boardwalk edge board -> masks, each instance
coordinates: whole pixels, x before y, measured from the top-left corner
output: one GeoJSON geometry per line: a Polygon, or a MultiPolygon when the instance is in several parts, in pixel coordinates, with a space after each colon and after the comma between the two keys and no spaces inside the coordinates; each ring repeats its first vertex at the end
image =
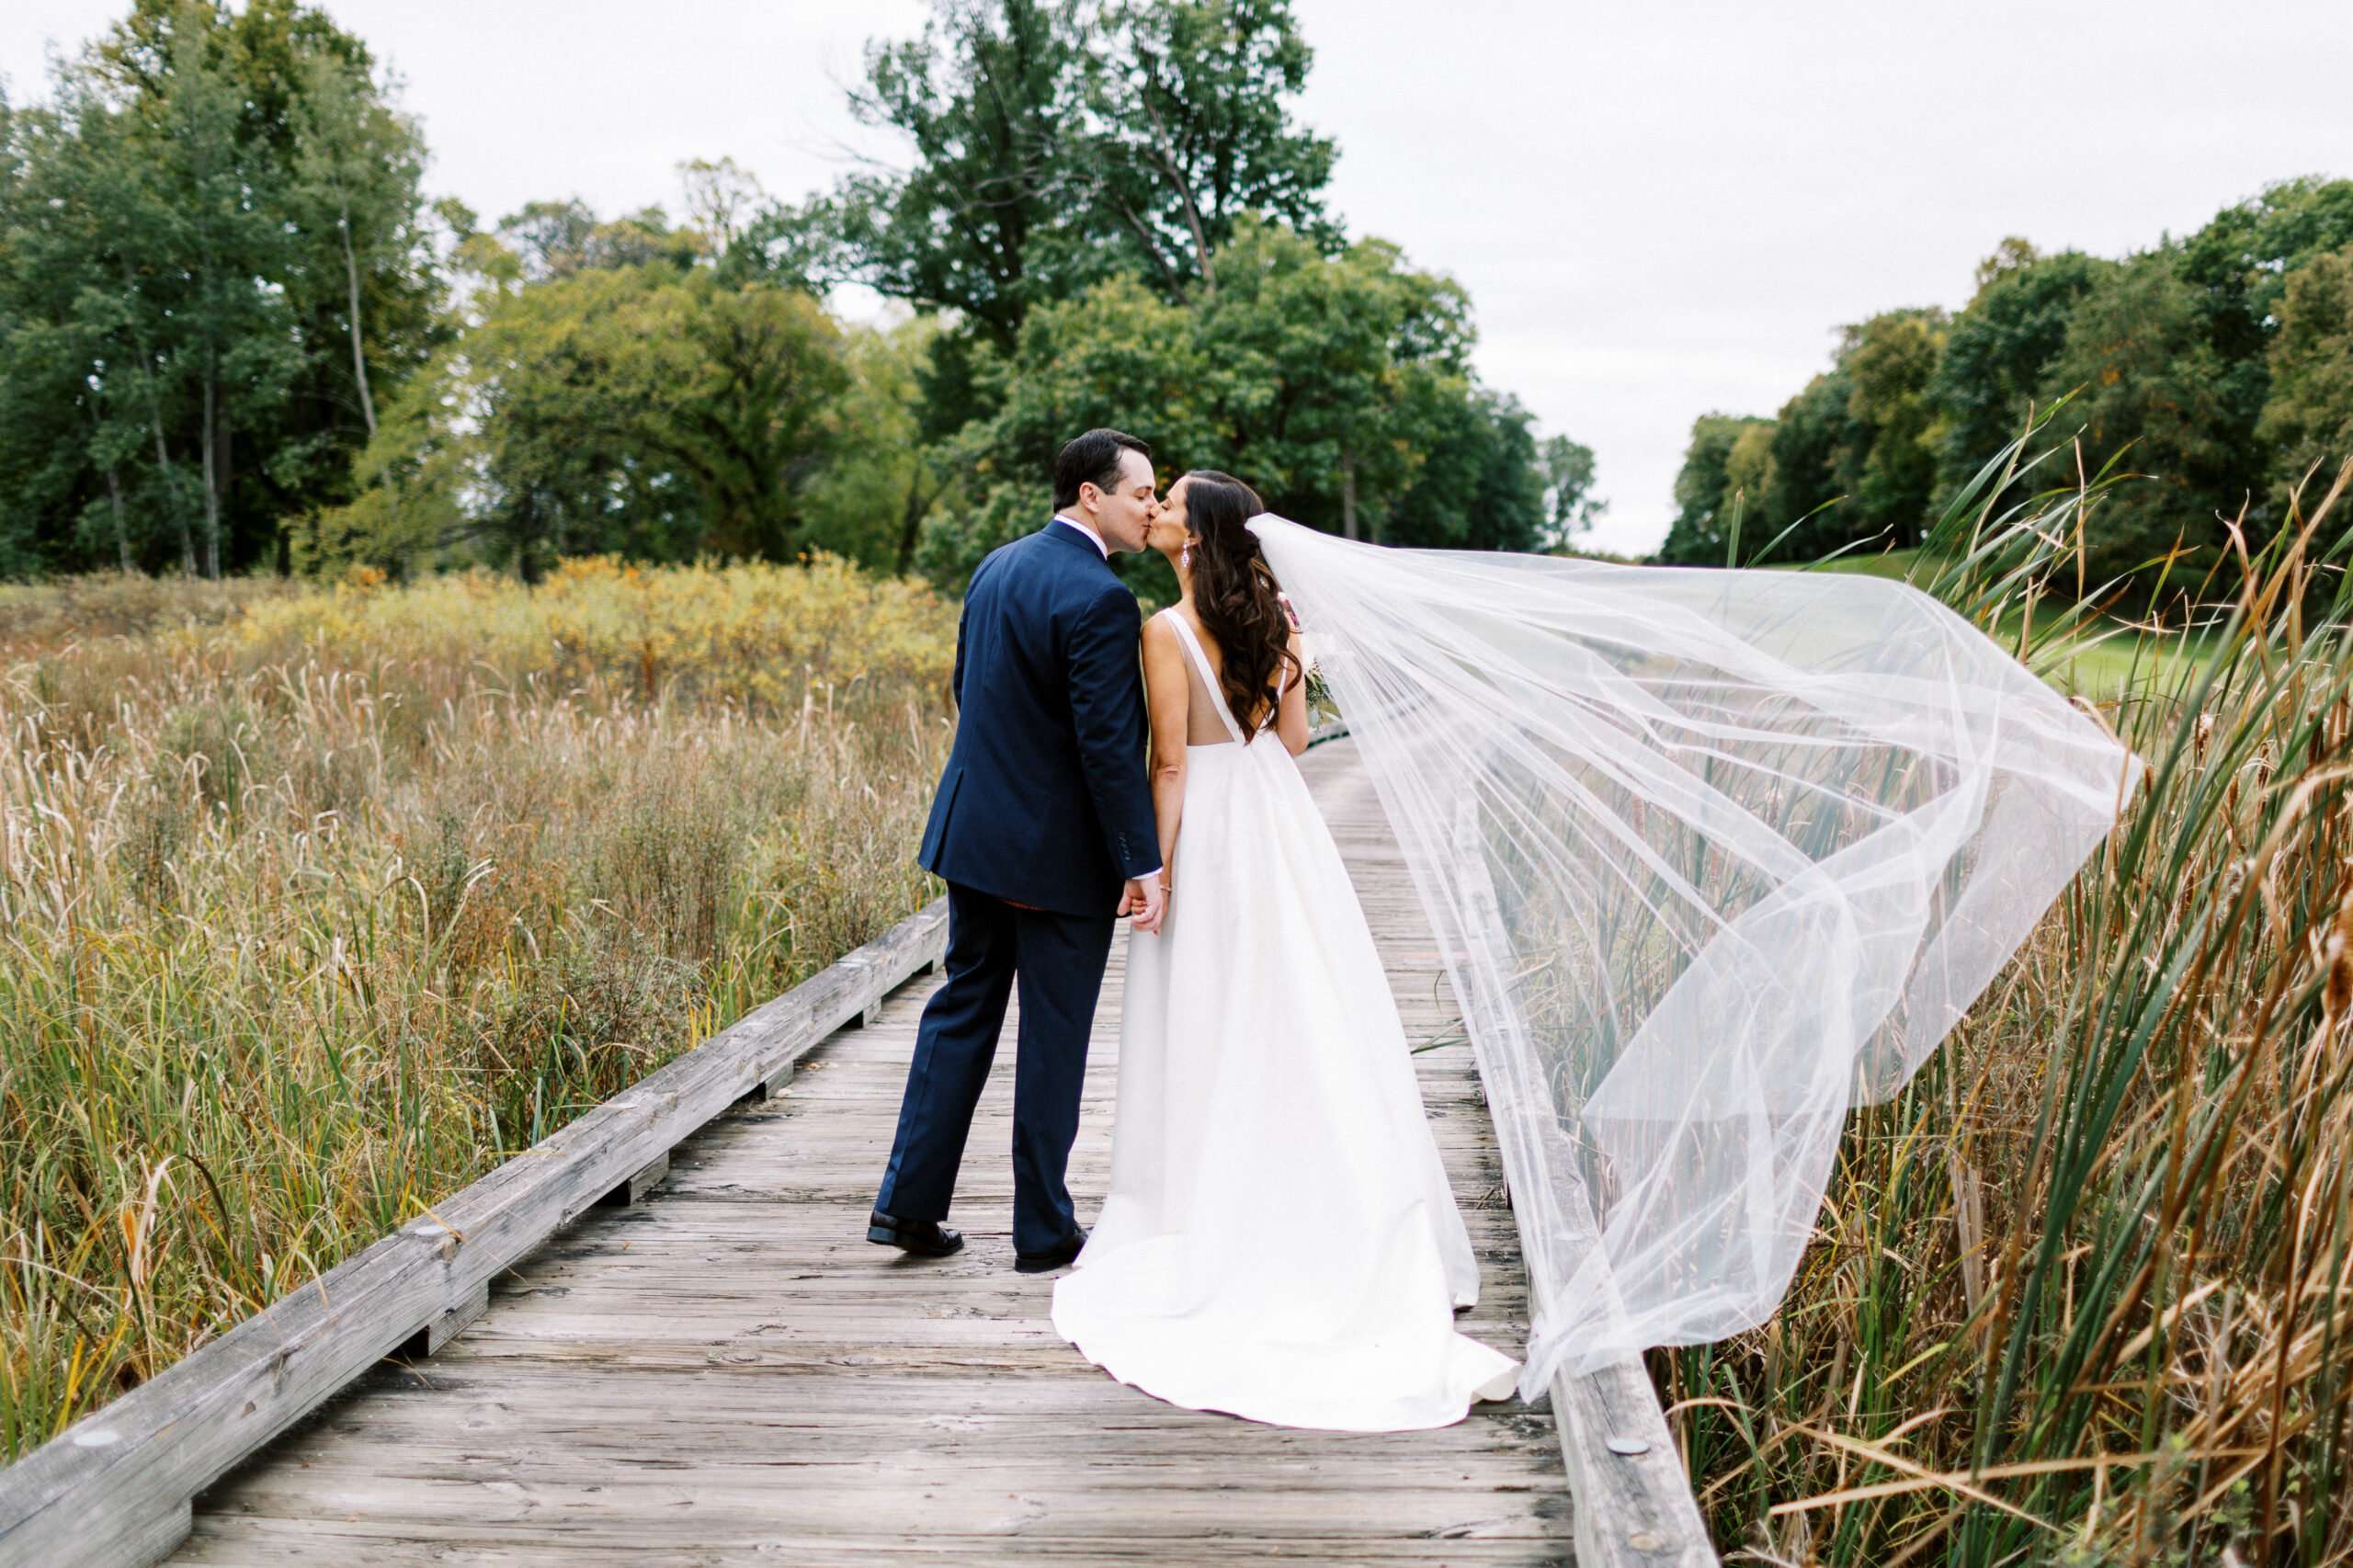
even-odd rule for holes
{"type": "Polygon", "coordinates": [[[362,1251],[254,1315],[0,1471],[0,1562],[149,1568],[188,1536],[192,1497],[390,1354],[436,1349],[480,1310],[492,1279],[582,1212],[631,1188],[679,1142],[741,1100],[786,1080],[799,1057],[945,954],[948,903],[943,897],[362,1251]]]}
{"type": "MultiPolygon", "coordinates": [[[[1575,1560],[1580,1568],[1712,1568],[1719,1562],[1653,1384],[1640,1357],[1626,1357],[1582,1376],[1556,1373],[1548,1391],[1572,1494],[1575,1560]]],[[[1563,1249],[1586,1253],[1601,1247],[1601,1233],[1582,1178],[1574,1172],[1520,1169],[1526,1153],[1502,1126],[1506,1115],[1524,1126],[1531,1117],[1548,1125],[1556,1113],[1549,1101],[1516,1104],[1510,1074],[1491,1075],[1484,1037],[1502,1037],[1525,1026],[1501,1000],[1509,987],[1478,967],[1474,952],[1456,954],[1455,989],[1496,1131],[1507,1185],[1554,1181],[1557,1207],[1571,1233],[1553,1243],[1528,1233],[1532,1209],[1514,1208],[1536,1322],[1546,1316],[1560,1276],[1540,1261],[1563,1249]]],[[[1503,920],[1492,889],[1483,877],[1466,883],[1458,916],[1473,929],[1495,933],[1503,920]]],[[[1456,849],[1471,866],[1482,864],[1472,802],[1464,801],[1453,824],[1456,849]]],[[[1485,951],[1501,950],[1502,943],[1490,939],[1485,951]]]]}
{"type": "Polygon", "coordinates": [[[1717,1559],[1647,1371],[1638,1359],[1629,1358],[1581,1377],[1556,1375],[1550,1391],[1574,1501],[1574,1562],[1585,1568],[1716,1568],[1717,1559]]]}

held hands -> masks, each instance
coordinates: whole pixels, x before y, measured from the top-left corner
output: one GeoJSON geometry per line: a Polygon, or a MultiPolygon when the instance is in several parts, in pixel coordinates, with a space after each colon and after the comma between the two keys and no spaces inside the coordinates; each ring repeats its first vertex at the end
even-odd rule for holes
{"type": "Polygon", "coordinates": [[[1156,877],[1141,880],[1131,879],[1128,881],[1117,913],[1120,917],[1132,917],[1134,929],[1149,934],[1157,934],[1165,912],[1168,886],[1156,877]]]}

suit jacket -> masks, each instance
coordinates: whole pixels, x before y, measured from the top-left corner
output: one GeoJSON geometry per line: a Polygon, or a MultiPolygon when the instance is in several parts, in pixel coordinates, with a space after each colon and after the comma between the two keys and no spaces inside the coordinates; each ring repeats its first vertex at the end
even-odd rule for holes
{"type": "Polygon", "coordinates": [[[960,725],[922,842],[920,863],[943,880],[1012,901],[1069,915],[1113,916],[1126,880],[1154,871],[1161,863],[1145,759],[1147,723],[1140,659],[1140,612],[1136,600],[1092,543],[1072,527],[1050,522],[1044,529],[993,551],[975,573],[963,597],[954,677],[960,725]]]}

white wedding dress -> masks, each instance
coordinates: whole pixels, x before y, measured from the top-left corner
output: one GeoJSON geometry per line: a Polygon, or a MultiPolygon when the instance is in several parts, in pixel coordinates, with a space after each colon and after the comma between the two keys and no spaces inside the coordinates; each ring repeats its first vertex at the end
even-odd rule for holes
{"type": "Polygon", "coordinates": [[[1419,1097],[1408,1045],[1378,955],[1336,847],[1290,754],[1265,730],[1246,744],[1183,616],[1165,611],[1186,649],[1193,710],[1210,705],[1228,739],[1191,744],[1171,908],[1158,935],[1130,935],[1110,1189],[1084,1253],[1054,1290],[1052,1322],[1060,1334],[1113,1376],[1174,1404],[1297,1427],[1362,1431],[1427,1429],[1461,1420],[1472,1400],[1506,1397],[1519,1370],[1515,1360],[1455,1331],[1453,1310],[1476,1302],[1478,1268],[1419,1097]]]}

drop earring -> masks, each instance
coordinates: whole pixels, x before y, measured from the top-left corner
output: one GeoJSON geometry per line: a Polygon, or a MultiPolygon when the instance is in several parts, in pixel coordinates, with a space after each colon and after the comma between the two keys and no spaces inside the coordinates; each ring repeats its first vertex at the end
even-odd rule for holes
{"type": "Polygon", "coordinates": [[[1180,550],[1180,556],[1179,564],[1181,569],[1189,570],[1190,555],[1189,542],[1180,550]]]}

